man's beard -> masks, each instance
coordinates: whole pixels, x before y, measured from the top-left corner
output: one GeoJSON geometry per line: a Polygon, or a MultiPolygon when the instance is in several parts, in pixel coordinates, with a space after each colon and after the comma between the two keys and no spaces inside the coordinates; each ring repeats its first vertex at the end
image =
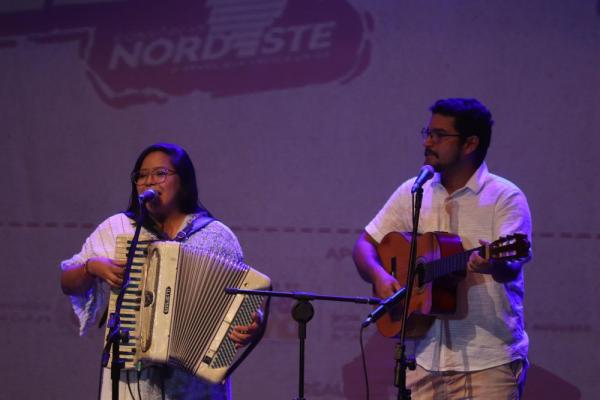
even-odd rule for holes
{"type": "Polygon", "coordinates": [[[448,163],[441,163],[440,161],[439,154],[433,151],[426,149],[424,152],[424,156],[427,157],[428,155],[434,157],[437,162],[429,164],[434,168],[434,172],[441,173],[457,166],[461,164],[461,157],[459,149],[453,154],[452,160],[448,163]]]}

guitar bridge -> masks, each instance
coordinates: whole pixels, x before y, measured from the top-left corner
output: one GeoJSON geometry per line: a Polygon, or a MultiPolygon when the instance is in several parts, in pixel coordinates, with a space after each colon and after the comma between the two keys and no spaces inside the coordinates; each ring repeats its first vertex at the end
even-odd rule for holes
{"type": "Polygon", "coordinates": [[[416,280],[418,287],[424,286],[423,285],[427,282],[425,282],[425,272],[424,263],[421,262],[416,265],[415,274],[416,280]]]}

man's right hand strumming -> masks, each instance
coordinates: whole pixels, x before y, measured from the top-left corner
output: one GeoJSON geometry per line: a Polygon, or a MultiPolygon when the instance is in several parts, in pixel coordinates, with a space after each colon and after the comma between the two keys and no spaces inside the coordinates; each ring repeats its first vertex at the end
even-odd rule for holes
{"type": "Polygon", "coordinates": [[[403,286],[391,275],[382,268],[381,267],[381,271],[374,274],[373,279],[373,291],[375,296],[383,300],[391,296],[403,286]]]}
{"type": "Polygon", "coordinates": [[[381,299],[385,299],[391,296],[403,286],[398,281],[384,269],[377,253],[377,243],[367,232],[363,232],[359,237],[355,244],[353,251],[353,259],[358,271],[363,279],[373,285],[373,294],[381,299]]]}

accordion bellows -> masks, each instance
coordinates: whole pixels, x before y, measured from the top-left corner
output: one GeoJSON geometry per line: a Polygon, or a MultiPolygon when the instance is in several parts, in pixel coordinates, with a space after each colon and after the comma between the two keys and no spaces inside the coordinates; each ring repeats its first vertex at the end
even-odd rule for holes
{"type": "MultiPolygon", "coordinates": [[[[263,290],[270,288],[270,279],[242,262],[210,253],[192,246],[175,242],[154,242],[140,238],[130,274],[130,282],[123,299],[121,314],[121,326],[130,330],[130,342],[120,346],[121,359],[125,362],[125,369],[140,368],[149,364],[165,364],[185,370],[201,379],[214,383],[222,381],[236,358],[238,352],[228,335],[233,326],[250,324],[254,311],[260,308],[264,298],[257,296],[229,295],[223,290],[228,287],[234,288],[263,290]]],[[[126,259],[131,235],[120,235],[117,239],[115,259],[126,259]]],[[[112,290],[109,302],[109,313],[114,312],[118,290],[112,290]]]]}

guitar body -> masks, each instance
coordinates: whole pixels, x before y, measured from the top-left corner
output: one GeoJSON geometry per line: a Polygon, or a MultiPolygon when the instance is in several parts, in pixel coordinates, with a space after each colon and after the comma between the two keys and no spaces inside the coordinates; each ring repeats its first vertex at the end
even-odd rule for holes
{"type": "MultiPolygon", "coordinates": [[[[424,336],[435,320],[435,315],[444,315],[453,314],[456,310],[457,301],[456,294],[458,281],[465,276],[466,269],[462,272],[456,272],[428,283],[420,283],[424,264],[460,253],[465,252],[460,239],[457,235],[441,232],[429,232],[417,236],[417,266],[409,310],[409,315],[407,323],[407,337],[419,337],[424,336]]],[[[412,234],[403,232],[391,232],[385,236],[377,247],[378,255],[386,271],[395,277],[401,285],[405,285],[407,281],[410,244],[412,234]]],[[[402,327],[402,316],[404,300],[399,305],[386,314],[377,321],[378,330],[383,336],[391,337],[399,335],[402,327]]]]}

